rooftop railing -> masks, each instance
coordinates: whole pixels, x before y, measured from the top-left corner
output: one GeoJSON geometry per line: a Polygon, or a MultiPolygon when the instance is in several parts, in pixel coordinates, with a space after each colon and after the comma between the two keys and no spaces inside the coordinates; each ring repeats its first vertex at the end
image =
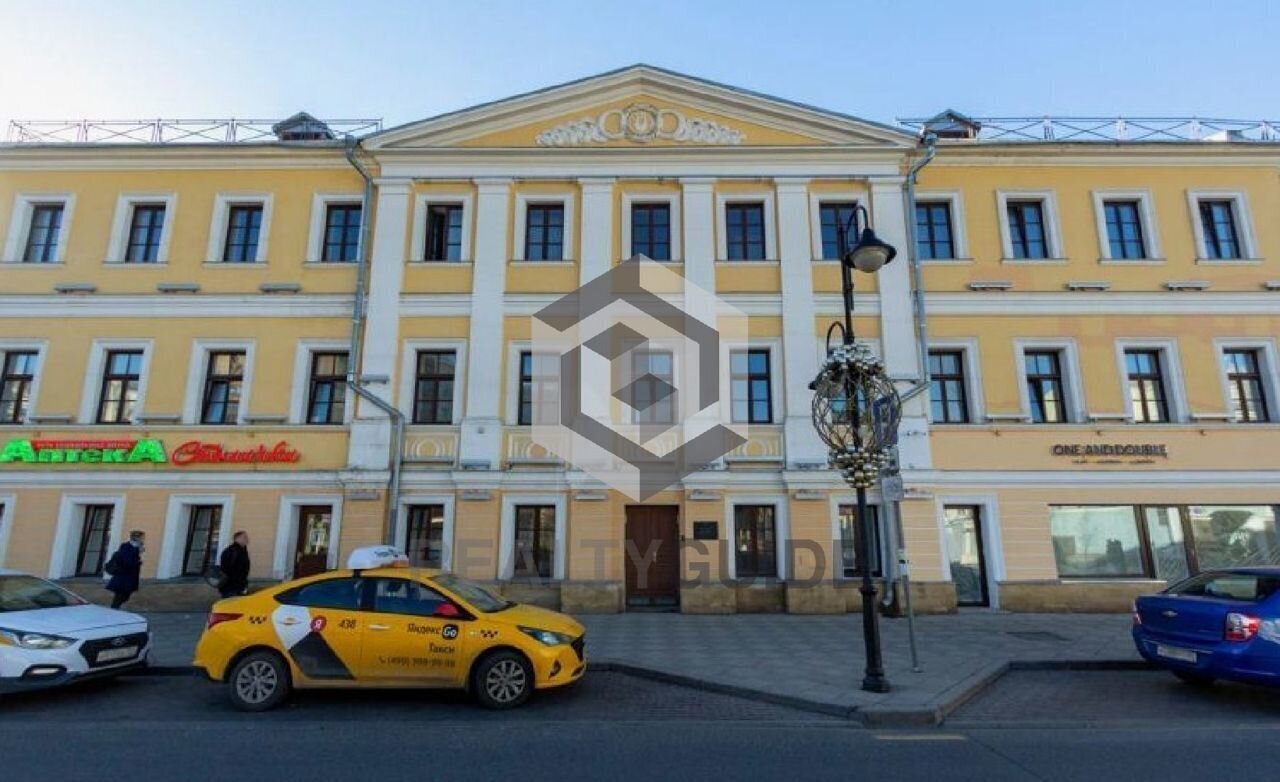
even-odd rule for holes
{"type": "MultiPolygon", "coordinates": [[[[158,144],[183,143],[234,143],[280,141],[274,128],[282,119],[232,119],[51,120],[14,120],[9,123],[6,139],[7,143],[135,143],[158,144]]],[[[327,119],[321,121],[335,137],[340,138],[346,135],[359,136],[380,131],[383,127],[381,119],[327,119]]]]}
{"type": "MultiPolygon", "coordinates": [[[[973,131],[969,139],[980,142],[1169,142],[1210,141],[1270,142],[1280,141],[1280,121],[1200,118],[1196,117],[972,117],[941,119],[952,129],[964,127],[973,131]]],[[[938,122],[939,118],[899,118],[898,123],[917,132],[938,122]]]]}

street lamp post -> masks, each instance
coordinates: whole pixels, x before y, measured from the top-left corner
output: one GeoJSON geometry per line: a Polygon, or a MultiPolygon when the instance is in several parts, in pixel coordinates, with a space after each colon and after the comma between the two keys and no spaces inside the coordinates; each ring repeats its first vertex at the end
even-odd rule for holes
{"type": "Polygon", "coordinates": [[[864,206],[857,204],[849,218],[857,242],[846,248],[847,225],[837,222],[838,245],[842,251],[841,263],[844,313],[843,323],[833,323],[827,334],[827,358],[810,388],[814,390],[813,423],[829,450],[830,463],[855,490],[857,505],[856,523],[862,534],[858,554],[861,566],[861,595],[866,664],[862,690],[881,693],[890,689],[883,667],[876,601],[877,593],[871,570],[875,530],[867,510],[866,491],[877,480],[881,471],[888,465],[901,413],[901,402],[881,360],[855,341],[852,320],[854,301],[853,269],[872,274],[894,259],[897,249],[875,237],[864,206]],[[832,348],[831,337],[838,328],[842,336],[840,345],[832,348]],[[859,215],[864,226],[859,232],[859,215]]]}

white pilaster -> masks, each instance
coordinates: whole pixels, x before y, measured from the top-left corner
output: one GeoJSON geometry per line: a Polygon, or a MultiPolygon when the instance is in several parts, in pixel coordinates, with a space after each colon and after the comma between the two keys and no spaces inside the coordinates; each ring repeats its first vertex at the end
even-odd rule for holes
{"type": "MultiPolygon", "coordinates": [[[[391,377],[393,379],[399,339],[399,303],[403,278],[403,266],[406,258],[405,229],[408,220],[411,185],[406,179],[377,180],[377,218],[372,235],[367,300],[361,366],[354,368],[360,378],[380,378],[384,381],[367,383],[368,391],[393,404],[391,377]]],[[[389,419],[386,414],[373,405],[352,395],[351,403],[356,405],[349,448],[349,464],[353,469],[386,470],[389,461],[391,442],[389,419]]]]}
{"type": "MultiPolygon", "coordinates": [[[[614,178],[592,178],[579,179],[582,193],[580,263],[580,283],[584,284],[608,271],[612,263],[613,184],[614,178]]],[[[566,226],[566,230],[571,230],[571,226],[566,226]]]]}
{"type": "Polygon", "coordinates": [[[506,352],[503,343],[503,304],[509,228],[509,178],[477,179],[476,234],[466,389],[466,413],[461,423],[460,462],[464,464],[487,464],[490,469],[497,469],[501,459],[502,423],[499,405],[503,362],[506,352]]]}
{"type": "Polygon", "coordinates": [[[789,178],[776,181],[778,231],[781,274],[783,324],[783,364],[785,387],[784,427],[787,464],[825,462],[826,452],[813,427],[811,416],[812,392],[807,388],[818,368],[815,334],[815,308],[813,294],[809,208],[806,179],[789,178]]]}
{"type": "Polygon", "coordinates": [[[715,292],[715,247],[714,180],[707,178],[682,178],[683,202],[682,218],[685,272],[685,279],[710,292],[715,292]]]}
{"type": "MultiPolygon", "coordinates": [[[[887,372],[891,378],[903,380],[917,378],[919,365],[911,293],[911,275],[908,257],[914,250],[909,244],[908,214],[904,202],[904,180],[900,178],[873,181],[871,187],[871,215],[874,229],[880,238],[899,249],[898,258],[878,272],[882,344],[887,372]]],[[[928,394],[920,394],[905,406],[899,432],[899,454],[902,469],[927,469],[931,467],[928,427],[928,394]]]]}

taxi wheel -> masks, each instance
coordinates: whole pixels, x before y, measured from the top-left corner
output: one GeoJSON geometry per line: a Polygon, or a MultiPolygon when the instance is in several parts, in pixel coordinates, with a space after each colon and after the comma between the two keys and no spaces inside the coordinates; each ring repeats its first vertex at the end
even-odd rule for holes
{"type": "Polygon", "coordinates": [[[288,667],[278,654],[267,651],[259,651],[247,655],[238,661],[227,678],[229,696],[232,704],[239,710],[254,712],[270,710],[280,704],[287,696],[291,688],[288,667]]]}
{"type": "Polygon", "coordinates": [[[505,709],[519,706],[529,698],[534,688],[534,672],[525,658],[519,654],[511,651],[500,651],[484,658],[474,671],[473,690],[482,706],[492,709],[505,709]]]}

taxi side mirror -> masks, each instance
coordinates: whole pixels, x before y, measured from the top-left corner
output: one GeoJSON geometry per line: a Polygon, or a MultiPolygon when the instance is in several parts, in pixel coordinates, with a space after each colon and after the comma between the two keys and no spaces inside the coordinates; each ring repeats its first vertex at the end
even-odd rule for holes
{"type": "Polygon", "coordinates": [[[434,608],[432,616],[439,618],[459,618],[461,613],[455,604],[444,602],[439,604],[434,608]]]}

